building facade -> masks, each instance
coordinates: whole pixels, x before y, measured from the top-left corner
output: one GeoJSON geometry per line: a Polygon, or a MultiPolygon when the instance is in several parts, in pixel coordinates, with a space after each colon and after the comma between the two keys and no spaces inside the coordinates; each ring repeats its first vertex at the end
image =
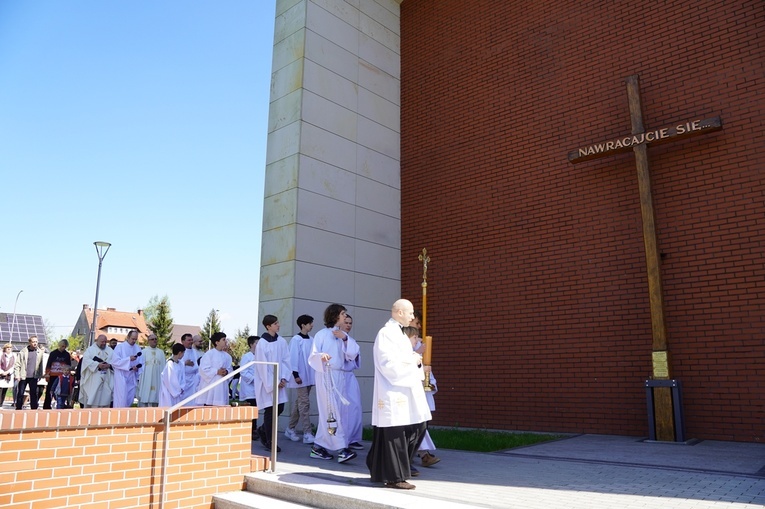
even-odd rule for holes
{"type": "MultiPolygon", "coordinates": [[[[105,334],[109,339],[114,338],[120,342],[124,341],[128,333],[132,331],[137,331],[139,344],[143,344],[148,336],[149,330],[142,310],[131,312],[118,311],[114,308],[98,309],[94,338],[101,334],[105,334]]],[[[80,336],[85,337],[86,345],[90,338],[93,325],[94,311],[89,305],[83,304],[81,312],[71,334],[75,337],[80,336]]]]}
{"type": "MultiPolygon", "coordinates": [[[[417,256],[425,247],[431,259],[428,271],[427,334],[433,336],[433,370],[440,384],[433,424],[535,431],[648,435],[645,382],[657,373],[652,349],[656,334],[648,280],[661,276],[669,378],[681,381],[686,437],[744,441],[762,441],[765,332],[765,183],[762,21],[765,4],[750,1],[617,3],[600,1],[546,2],[427,0],[287,0],[277,2],[277,31],[291,23],[304,38],[291,54],[306,65],[295,90],[328,109],[311,110],[303,103],[277,118],[297,119],[324,134],[326,123],[365,125],[369,120],[400,116],[398,144],[386,166],[360,156],[360,137],[339,131],[339,146],[318,138],[302,145],[349,159],[375,180],[378,169],[387,176],[396,167],[401,179],[387,182],[386,204],[401,211],[390,215],[401,231],[398,238],[377,237],[376,248],[399,252],[396,268],[360,250],[334,250],[324,236],[325,225],[359,216],[374,200],[357,200],[350,212],[330,203],[311,210],[312,224],[291,223],[296,233],[289,256],[340,260],[355,270],[363,262],[387,276],[388,286],[362,340],[371,341],[392,295],[403,295],[421,306],[422,265],[417,256]],[[570,163],[568,153],[609,140],[624,140],[634,132],[625,79],[638,75],[645,133],[718,117],[723,129],[647,148],[658,270],[649,270],[636,159],[631,151],[576,164],[570,163]],[[373,69],[385,68],[401,94],[384,98],[386,108],[370,107],[346,117],[330,114],[336,108],[349,109],[325,79],[330,71],[365,77],[371,64],[358,54],[381,47],[389,50],[373,69]],[[355,39],[338,40],[354,28],[355,39]],[[315,51],[318,62],[306,63],[315,51]]],[[[305,166],[298,162],[292,175],[297,205],[308,184],[335,190],[324,181],[341,163],[305,166]]],[[[323,280],[290,286],[285,295],[294,302],[309,294],[314,301],[354,304],[353,293],[332,294],[323,280]]],[[[266,218],[300,215],[301,207],[293,204],[277,209],[267,196],[266,218]]],[[[349,245],[370,232],[357,223],[346,232],[349,245]]],[[[283,52],[275,42],[274,89],[280,82],[276,63],[283,52]]],[[[266,239],[264,234],[264,278],[269,278],[266,239]]],[[[385,155],[383,145],[367,150],[385,155]]],[[[271,131],[269,154],[277,141],[271,131]]]]}

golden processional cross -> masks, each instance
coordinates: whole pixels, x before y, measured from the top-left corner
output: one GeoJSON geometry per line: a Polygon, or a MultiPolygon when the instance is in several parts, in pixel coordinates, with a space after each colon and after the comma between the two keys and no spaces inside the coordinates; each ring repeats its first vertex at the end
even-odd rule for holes
{"type": "Polygon", "coordinates": [[[426,349],[423,355],[423,366],[425,366],[425,375],[424,386],[426,391],[432,390],[430,384],[430,374],[432,342],[432,337],[426,334],[427,314],[427,271],[430,258],[427,254],[427,249],[423,248],[422,253],[417,257],[423,264],[423,280],[421,284],[422,288],[422,310],[421,333],[426,349]]]}

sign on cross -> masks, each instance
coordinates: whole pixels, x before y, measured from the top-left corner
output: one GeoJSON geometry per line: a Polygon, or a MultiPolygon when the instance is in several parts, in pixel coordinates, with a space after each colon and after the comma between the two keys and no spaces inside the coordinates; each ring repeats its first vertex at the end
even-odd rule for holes
{"type": "MultiPolygon", "coordinates": [[[[722,129],[721,117],[696,118],[658,129],[644,130],[638,75],[633,75],[626,78],[631,124],[631,134],[580,148],[567,154],[570,163],[578,163],[631,150],[634,152],[637,169],[648,280],[649,298],[652,327],[652,374],[654,379],[665,380],[671,378],[671,372],[666,331],[663,292],[652,195],[650,174],[647,153],[647,146],[686,138],[692,136],[713,132],[722,129]]],[[[670,441],[674,440],[674,420],[670,387],[658,387],[654,392],[656,423],[656,435],[659,440],[670,441]]]]}

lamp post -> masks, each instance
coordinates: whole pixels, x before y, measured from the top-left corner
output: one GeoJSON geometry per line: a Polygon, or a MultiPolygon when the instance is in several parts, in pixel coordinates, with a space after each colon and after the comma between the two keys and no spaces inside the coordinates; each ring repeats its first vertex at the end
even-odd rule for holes
{"type": "Polygon", "coordinates": [[[211,337],[213,333],[212,328],[213,322],[213,318],[217,318],[217,313],[220,311],[217,309],[213,309],[213,312],[210,320],[210,324],[208,336],[208,352],[211,348],[211,337]]]}
{"type": "Polygon", "coordinates": [[[15,301],[14,306],[13,317],[10,330],[10,338],[9,342],[12,343],[13,341],[13,332],[16,321],[16,308],[19,297],[23,290],[20,290],[17,295],[15,301]]]}
{"type": "Polygon", "coordinates": [[[100,284],[101,269],[103,260],[107,253],[111,245],[109,242],[97,241],[94,244],[99,260],[96,291],[95,295],[94,312],[93,322],[92,324],[90,336],[89,346],[93,344],[95,337],[95,333],[97,321],[97,309],[100,284]]]}

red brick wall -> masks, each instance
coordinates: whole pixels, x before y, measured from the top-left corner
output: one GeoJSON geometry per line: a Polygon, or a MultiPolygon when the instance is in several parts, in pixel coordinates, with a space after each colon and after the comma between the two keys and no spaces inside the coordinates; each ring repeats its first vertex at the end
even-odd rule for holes
{"type": "Polygon", "coordinates": [[[431,257],[428,281],[428,334],[434,336],[433,369],[439,383],[435,424],[526,430],[648,435],[644,383],[651,371],[651,327],[635,163],[632,152],[574,165],[566,161],[569,150],[630,133],[630,121],[624,77],[640,74],[645,126],[654,129],[692,118],[722,116],[724,131],[649,148],[673,376],[682,381],[688,437],[743,441],[763,440],[765,369],[765,267],[765,154],[764,60],[765,5],[762,1],[622,2],[575,0],[550,2],[431,0],[405,0],[402,4],[402,292],[420,305],[422,268],[416,257],[425,246],[431,257]]]}
{"type": "MultiPolygon", "coordinates": [[[[159,508],[162,458],[164,447],[164,409],[134,408],[130,409],[103,409],[0,412],[0,506],[15,509],[72,508],[159,508]]],[[[252,460],[250,452],[251,419],[257,415],[256,407],[201,407],[181,410],[171,424],[168,455],[165,509],[210,508],[213,493],[242,489],[245,473],[266,468],[263,458],[252,460]]]]}

